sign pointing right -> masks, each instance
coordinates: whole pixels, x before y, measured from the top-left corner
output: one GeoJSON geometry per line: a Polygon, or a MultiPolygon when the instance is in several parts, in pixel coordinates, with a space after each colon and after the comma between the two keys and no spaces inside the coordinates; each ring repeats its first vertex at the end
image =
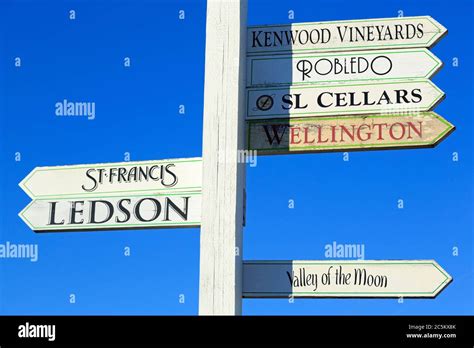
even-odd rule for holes
{"type": "Polygon", "coordinates": [[[434,298],[452,281],[452,277],[433,260],[361,261],[337,261],[328,260],[324,261],[244,261],[243,276],[243,298],[250,298],[320,297],[418,297],[434,298]]]}
{"type": "Polygon", "coordinates": [[[388,50],[380,51],[376,50],[351,52],[298,54],[289,55],[252,56],[248,58],[247,83],[248,87],[259,87],[277,85],[304,85],[316,83],[325,83],[355,81],[375,81],[400,79],[431,78],[443,65],[441,61],[427,49],[416,49],[388,50]]]}
{"type": "Polygon", "coordinates": [[[367,114],[383,112],[397,112],[410,110],[425,111],[432,110],[446,95],[430,81],[425,79],[414,79],[388,82],[380,81],[367,81],[325,85],[327,84],[317,84],[305,86],[287,87],[253,88],[247,89],[247,119],[276,118],[326,116],[356,114],[367,114]]]}
{"type": "Polygon", "coordinates": [[[301,52],[321,52],[374,49],[399,48],[431,47],[448,32],[446,28],[429,16],[384,18],[374,19],[352,20],[325,22],[300,23],[281,25],[253,26],[248,28],[247,41],[247,55],[292,53],[301,52]]]}
{"type": "Polygon", "coordinates": [[[248,150],[257,150],[259,155],[272,154],[303,153],[327,151],[343,151],[376,149],[434,147],[451,133],[456,128],[434,112],[423,112],[404,115],[381,114],[361,116],[327,117],[300,118],[292,119],[257,120],[247,122],[248,150]]]}

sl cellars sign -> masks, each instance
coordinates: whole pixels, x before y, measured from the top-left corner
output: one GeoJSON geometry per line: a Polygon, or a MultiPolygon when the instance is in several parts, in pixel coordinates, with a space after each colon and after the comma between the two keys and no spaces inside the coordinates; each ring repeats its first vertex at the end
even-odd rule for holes
{"type": "Polygon", "coordinates": [[[387,82],[381,81],[370,81],[334,84],[314,84],[306,86],[269,88],[263,88],[247,89],[248,102],[247,119],[278,118],[339,115],[356,114],[366,114],[386,112],[402,112],[407,110],[428,111],[435,107],[444,97],[444,93],[430,81],[425,79],[387,82]]]}

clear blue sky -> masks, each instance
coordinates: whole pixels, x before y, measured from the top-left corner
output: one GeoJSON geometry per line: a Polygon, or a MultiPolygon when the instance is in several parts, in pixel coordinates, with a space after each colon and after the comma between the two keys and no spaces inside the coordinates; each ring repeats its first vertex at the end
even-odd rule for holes
{"type": "MultiPolygon", "coordinates": [[[[202,124],[206,2],[201,1],[0,1],[0,242],[39,244],[39,258],[36,263],[26,259],[0,259],[0,314],[197,314],[199,277],[199,229],[142,230],[103,232],[34,234],[17,215],[31,200],[17,185],[35,166],[112,162],[123,161],[125,152],[130,152],[132,160],[143,160],[200,156],[202,148],[202,124]],[[63,100],[96,102],[95,120],[55,116],[55,103],[63,100]],[[124,57],[131,57],[131,68],[123,67],[124,57]],[[69,20],[69,10],[76,10],[76,20],[69,20]],[[124,247],[131,247],[131,257],[124,256],[124,247]],[[76,304],[69,303],[69,294],[76,294],[76,304]],[[179,10],[185,10],[185,20],[179,20],[179,10]],[[15,67],[15,57],[21,57],[21,67],[15,67]],[[179,114],[179,105],[185,105],[185,115],[179,114]],[[15,161],[16,152],[21,153],[21,161],[15,161]],[[182,293],[186,303],[178,302],[182,293]]],[[[366,259],[435,259],[455,280],[435,299],[408,299],[401,303],[394,299],[361,299],[269,300],[243,300],[243,314],[474,314],[473,283],[473,49],[473,5],[471,1],[430,1],[249,0],[248,22],[252,25],[313,21],[394,17],[403,11],[405,16],[431,15],[450,31],[432,50],[446,65],[432,80],[446,93],[446,98],[435,111],[456,126],[456,131],[434,149],[402,150],[351,153],[349,162],[339,153],[260,157],[255,168],[248,168],[247,187],[247,226],[244,233],[244,259],[324,259],[324,245],[334,242],[364,244],[366,259]],[[397,209],[397,199],[404,199],[404,209],[397,209]],[[288,19],[288,10],[294,10],[295,20],[288,19]],[[453,57],[458,57],[459,67],[452,66],[453,57]],[[289,199],[294,200],[294,209],[287,208],[289,199]],[[452,161],[454,151],[459,155],[459,162],[452,161]],[[459,248],[459,256],[453,256],[453,247],[459,248]]]]}

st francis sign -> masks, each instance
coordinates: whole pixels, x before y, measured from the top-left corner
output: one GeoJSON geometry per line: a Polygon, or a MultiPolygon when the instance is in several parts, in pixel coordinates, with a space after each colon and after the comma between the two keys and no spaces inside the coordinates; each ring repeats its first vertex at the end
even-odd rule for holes
{"type": "Polygon", "coordinates": [[[63,166],[36,167],[19,185],[32,199],[37,198],[100,195],[104,196],[120,194],[127,194],[141,192],[157,193],[162,192],[201,191],[201,180],[202,162],[201,158],[187,158],[183,159],[174,159],[150,161],[91,164],[63,166]]]}

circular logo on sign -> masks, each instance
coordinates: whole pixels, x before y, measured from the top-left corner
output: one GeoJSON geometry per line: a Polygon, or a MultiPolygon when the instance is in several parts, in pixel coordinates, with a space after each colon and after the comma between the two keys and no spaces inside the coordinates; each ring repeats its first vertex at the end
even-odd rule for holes
{"type": "Polygon", "coordinates": [[[261,111],[266,111],[272,108],[274,102],[272,97],[269,95],[262,95],[256,100],[257,108],[261,111]]]}

